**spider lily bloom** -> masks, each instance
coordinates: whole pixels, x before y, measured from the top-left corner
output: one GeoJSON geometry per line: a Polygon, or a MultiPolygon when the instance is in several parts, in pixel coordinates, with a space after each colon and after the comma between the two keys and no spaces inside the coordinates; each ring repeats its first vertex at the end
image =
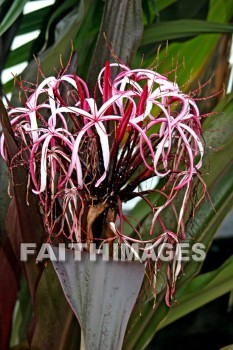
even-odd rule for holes
{"type": "MultiPolygon", "coordinates": [[[[112,85],[113,86],[112,93],[125,95],[125,89],[127,93],[132,98],[142,97],[144,91],[142,85],[147,86],[148,94],[145,103],[145,107],[139,117],[141,122],[146,121],[140,131],[142,133],[144,132],[149,133],[155,126],[160,124],[159,134],[154,135],[154,139],[160,140],[156,147],[156,151],[154,157],[154,170],[157,176],[165,176],[173,170],[178,171],[179,167],[180,159],[175,162],[175,168],[173,163],[173,169],[169,168],[168,161],[172,146],[175,140],[183,140],[176,143],[182,153],[187,153],[189,160],[189,166],[186,173],[182,171],[183,177],[178,186],[180,188],[189,182],[196,170],[200,169],[202,164],[203,148],[200,138],[200,118],[198,108],[193,100],[179,91],[177,84],[169,82],[166,78],[155,72],[144,69],[140,69],[130,70],[126,67],[121,65],[123,71],[117,76],[112,85]],[[197,154],[201,155],[199,161],[194,165],[194,159],[197,154]],[[159,169],[161,159],[164,170],[163,174],[159,169]],[[172,114],[172,108],[175,103],[179,111],[175,110],[172,114]],[[161,112],[156,111],[154,116],[153,107],[157,107],[161,112]],[[150,123],[146,118],[151,119],[150,123]]],[[[120,109],[121,113],[124,109],[123,98],[117,100],[117,104],[120,109]]]]}
{"type": "MultiPolygon", "coordinates": [[[[151,249],[158,249],[158,256],[155,262],[153,280],[155,284],[158,270],[162,263],[160,256],[165,243],[169,242],[173,248],[173,257],[167,268],[167,290],[166,301],[169,305],[175,290],[175,282],[181,270],[180,255],[180,242],[185,236],[184,214],[191,194],[193,178],[199,177],[204,150],[201,140],[201,117],[193,98],[181,92],[177,84],[170,81],[165,77],[149,69],[130,69],[123,65],[107,63],[98,76],[98,86],[103,99],[102,104],[97,106],[95,99],[91,97],[86,83],[79,77],[72,74],[46,78],[27,99],[24,107],[14,108],[9,111],[12,128],[21,153],[26,148],[29,153],[28,164],[32,190],[38,196],[49,241],[61,236],[73,242],[97,242],[100,246],[105,242],[117,242],[126,244],[134,254],[133,242],[140,244],[140,251],[147,253],[149,244],[151,249]],[[122,203],[140,195],[151,210],[152,217],[150,226],[146,233],[141,231],[140,225],[135,226],[122,210],[122,203]],[[160,178],[158,188],[141,191],[139,187],[141,183],[155,177],[160,178]],[[172,227],[168,227],[163,218],[163,212],[169,208],[174,218],[172,227]],[[117,66],[121,72],[113,79],[111,75],[111,69],[117,66]],[[150,193],[158,195],[160,199],[157,203],[150,202],[150,193]],[[129,225],[134,235],[125,235],[125,225],[129,225]],[[178,195],[183,198],[179,207],[174,203],[178,195]]],[[[7,162],[7,156],[2,136],[1,145],[1,153],[7,162]]]]}

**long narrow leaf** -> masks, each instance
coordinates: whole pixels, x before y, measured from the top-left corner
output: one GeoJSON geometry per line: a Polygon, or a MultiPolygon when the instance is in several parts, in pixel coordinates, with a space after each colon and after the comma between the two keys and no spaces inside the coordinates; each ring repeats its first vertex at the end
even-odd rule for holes
{"type": "Polygon", "coordinates": [[[33,46],[34,40],[32,40],[14,50],[10,52],[5,69],[26,61],[28,61],[29,55],[33,46]]]}
{"type": "Polygon", "coordinates": [[[50,11],[51,11],[52,5],[51,5],[43,8],[29,13],[23,16],[22,19],[19,29],[17,34],[19,35],[26,34],[33,31],[40,29],[44,21],[44,20],[50,11]]]}
{"type": "Polygon", "coordinates": [[[27,0],[14,0],[9,10],[6,15],[2,21],[0,25],[0,36],[10,27],[19,16],[22,13],[24,5],[29,1],[27,0]]]}
{"type": "MultiPolygon", "coordinates": [[[[178,67],[177,76],[177,82],[179,86],[184,86],[184,89],[189,90],[191,85],[202,73],[205,70],[208,63],[218,47],[220,36],[219,34],[213,34],[209,35],[200,35],[183,43],[173,43],[168,46],[168,51],[165,49],[160,52],[159,59],[158,71],[163,74],[164,70],[169,72],[177,68],[177,64],[180,64],[184,62],[184,69],[178,67]]],[[[210,7],[207,20],[211,22],[225,23],[230,21],[233,15],[233,0],[227,0],[223,2],[222,0],[210,0],[210,7]]],[[[150,54],[149,59],[144,47],[140,47],[140,54],[137,58],[137,62],[141,62],[142,55],[144,55],[143,66],[148,67],[154,59],[156,54],[155,49],[153,52],[149,51],[150,54]]]]}
{"type": "Polygon", "coordinates": [[[93,56],[88,78],[89,84],[91,91],[94,91],[98,75],[101,68],[105,66],[106,60],[110,61],[114,60],[111,51],[106,42],[110,43],[113,51],[116,56],[125,63],[130,63],[140,42],[143,29],[141,5],[141,1],[137,0],[133,1],[128,0],[120,1],[108,0],[110,1],[105,2],[105,9],[101,27],[100,29],[99,36],[93,56]],[[106,32],[106,40],[103,35],[106,32]]]}
{"type": "Polygon", "coordinates": [[[13,315],[14,306],[16,301],[19,283],[20,270],[20,266],[15,256],[11,245],[8,238],[6,239],[0,248],[0,259],[1,263],[0,268],[0,330],[1,328],[0,337],[0,346],[1,350],[8,350],[10,343],[10,337],[11,327],[13,315]]]}
{"type": "Polygon", "coordinates": [[[233,289],[233,255],[219,268],[217,270],[206,273],[195,278],[191,281],[183,288],[178,290],[176,294],[177,303],[171,310],[168,315],[160,325],[159,329],[171,323],[187,314],[192,311],[221,296],[233,289]]]}
{"type": "Polygon", "coordinates": [[[156,3],[156,7],[157,11],[161,11],[165,9],[174,3],[178,1],[179,0],[157,0],[156,3]]]}
{"type": "Polygon", "coordinates": [[[5,226],[4,221],[5,223],[5,218],[6,210],[8,206],[10,201],[9,196],[7,192],[7,169],[6,165],[3,160],[4,159],[0,159],[0,182],[1,186],[0,197],[0,235],[3,235],[3,233],[5,230],[5,226]]]}
{"type": "MultiPolygon", "coordinates": [[[[28,193],[27,172],[23,165],[18,165],[12,168],[12,178],[14,195],[9,206],[6,219],[6,230],[17,258],[20,259],[20,243],[24,242],[28,243],[31,242],[39,244],[44,241],[44,229],[41,216],[38,210],[38,201],[30,190],[28,193]]],[[[7,113],[1,100],[0,101],[0,120],[2,125],[8,157],[11,160],[19,154],[19,150],[13,134],[7,113]]],[[[41,274],[40,267],[35,264],[34,260],[29,260],[25,265],[29,285],[32,298],[35,298],[35,287],[41,274]]]]}
{"type": "Polygon", "coordinates": [[[47,43],[49,32],[50,27],[52,23],[57,17],[61,16],[63,12],[67,11],[70,7],[78,3],[77,2],[76,0],[67,0],[63,2],[52,15],[49,19],[49,21],[47,25],[45,36],[45,44],[47,43]]]}
{"type": "Polygon", "coordinates": [[[13,322],[12,321],[11,339],[10,343],[11,347],[16,346],[23,343],[26,343],[28,347],[28,336],[27,332],[31,322],[33,313],[32,304],[30,301],[30,293],[28,288],[28,284],[24,274],[22,272],[21,276],[19,289],[17,297],[17,306],[15,306],[13,322]]]}
{"type": "Polygon", "coordinates": [[[233,33],[233,24],[228,24],[214,23],[205,21],[197,20],[193,20],[180,20],[165,22],[160,22],[149,26],[145,28],[141,44],[142,46],[145,45],[164,41],[168,40],[184,38],[201,34],[224,33],[233,33]]]}
{"type": "MultiPolygon", "coordinates": [[[[62,19],[63,28],[66,28],[61,31],[55,43],[38,57],[40,63],[40,67],[43,72],[45,76],[53,75],[55,71],[59,72],[60,68],[61,58],[64,63],[66,63],[71,55],[72,45],[72,41],[74,41],[76,35],[84,19],[89,7],[91,4],[90,0],[84,2],[83,0],[82,0],[79,7],[62,19]]],[[[32,60],[25,69],[22,74],[22,79],[35,83],[37,79],[37,75],[34,71],[38,71],[37,62],[34,60],[32,60]]],[[[18,105],[18,96],[19,88],[15,87],[12,93],[12,103],[13,105],[15,100],[18,105]]]]}

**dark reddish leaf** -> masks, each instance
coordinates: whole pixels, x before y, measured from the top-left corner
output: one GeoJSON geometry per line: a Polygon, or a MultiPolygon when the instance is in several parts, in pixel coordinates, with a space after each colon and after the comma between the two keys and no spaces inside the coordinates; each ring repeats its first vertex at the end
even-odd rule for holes
{"type": "MultiPolygon", "coordinates": [[[[14,195],[7,213],[6,226],[6,230],[16,255],[19,258],[20,243],[24,242],[27,243],[38,243],[38,249],[40,245],[45,239],[45,233],[43,227],[41,216],[39,212],[38,204],[36,196],[31,191],[28,187],[28,172],[24,165],[17,164],[17,166],[13,166],[11,170],[14,195]]],[[[5,142],[9,159],[10,163],[14,157],[16,160],[19,153],[18,147],[14,139],[13,133],[7,113],[1,100],[0,101],[0,119],[2,123],[3,131],[5,138],[5,142]]],[[[31,259],[25,263],[25,268],[31,294],[34,300],[36,286],[41,275],[40,266],[35,264],[35,259],[31,259]]]]}
{"type": "Polygon", "coordinates": [[[10,200],[10,199],[7,193],[7,168],[5,163],[3,159],[0,156],[0,182],[1,186],[0,195],[0,242],[5,232],[5,226],[4,221],[5,223],[5,218],[6,210],[9,204],[10,200]]]}
{"type": "Polygon", "coordinates": [[[99,72],[105,65],[106,61],[112,62],[117,60],[113,56],[117,57],[122,61],[129,65],[139,45],[143,30],[141,0],[127,0],[121,1],[109,0],[105,2],[104,13],[98,39],[90,68],[88,79],[89,85],[92,91],[94,90],[99,72]],[[110,51],[112,47],[113,52],[110,51]]]}
{"type": "Polygon", "coordinates": [[[20,266],[15,256],[10,242],[8,238],[6,238],[3,243],[0,249],[0,262],[1,260],[0,269],[0,350],[9,350],[9,344],[11,331],[12,319],[15,304],[19,285],[20,271],[20,266]]]}

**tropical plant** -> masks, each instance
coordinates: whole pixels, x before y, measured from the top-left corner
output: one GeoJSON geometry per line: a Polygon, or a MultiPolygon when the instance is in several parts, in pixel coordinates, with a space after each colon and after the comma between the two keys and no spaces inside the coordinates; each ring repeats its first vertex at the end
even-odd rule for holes
{"type": "Polygon", "coordinates": [[[157,331],[195,309],[233,289],[233,262],[232,257],[215,271],[198,275],[203,261],[188,260],[183,267],[180,262],[180,242],[189,242],[189,255],[198,241],[208,250],[219,225],[231,207],[233,188],[232,95],[224,96],[223,87],[227,81],[233,10],[233,0],[199,0],[192,4],[182,0],[89,1],[57,0],[54,4],[27,14],[21,12],[28,1],[2,0],[0,17],[1,71],[26,60],[28,64],[22,73],[2,85],[2,94],[7,111],[1,102],[1,121],[3,133],[1,140],[1,152],[8,166],[9,182],[7,187],[7,169],[2,159],[0,165],[1,191],[0,195],[1,265],[1,324],[0,343],[2,349],[75,349],[79,346],[88,349],[145,349],[157,331]],[[142,259],[132,243],[138,243],[145,254],[146,268],[140,262],[104,262],[97,253],[95,263],[90,261],[92,242],[98,243],[98,249],[110,242],[110,253],[114,255],[114,243],[127,245],[128,253],[142,259]],[[40,248],[44,242],[48,242],[46,249],[53,261],[35,261],[34,254],[25,262],[20,261],[22,242],[40,248]],[[60,253],[56,247],[60,243],[71,242],[72,246],[87,241],[87,252],[82,252],[82,260],[74,263],[75,249],[62,250],[67,259],[56,259],[60,253]],[[172,262],[162,264],[159,258],[153,266],[148,252],[160,245],[158,254],[162,254],[165,242],[171,244],[172,262]],[[11,51],[12,40],[17,36],[37,29],[41,32],[37,38],[11,51]],[[137,189],[143,181],[151,179],[156,175],[160,178],[155,188],[137,189]],[[122,212],[122,203],[139,196],[140,200],[130,212],[122,212]]]}

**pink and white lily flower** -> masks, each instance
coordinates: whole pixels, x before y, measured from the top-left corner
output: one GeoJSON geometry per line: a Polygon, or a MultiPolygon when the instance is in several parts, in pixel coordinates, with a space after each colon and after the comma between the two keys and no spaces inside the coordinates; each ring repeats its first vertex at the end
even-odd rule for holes
{"type": "MultiPolygon", "coordinates": [[[[200,178],[204,149],[201,137],[201,116],[195,101],[192,97],[181,92],[177,84],[153,70],[145,69],[131,69],[121,64],[107,64],[101,71],[97,82],[102,101],[97,101],[90,95],[87,84],[76,74],[64,74],[57,78],[52,76],[44,79],[27,99],[24,106],[9,109],[9,116],[13,132],[21,154],[26,150],[29,155],[26,161],[30,177],[32,190],[39,200],[49,241],[62,236],[74,242],[97,242],[101,245],[104,241],[124,243],[135,253],[132,243],[139,243],[142,250],[146,252],[169,242],[173,247],[173,263],[169,264],[167,271],[167,288],[166,301],[169,305],[175,290],[175,283],[182,268],[180,262],[180,242],[185,236],[184,215],[191,195],[193,179],[200,178]],[[151,209],[152,219],[147,235],[141,233],[140,223],[135,226],[122,210],[122,203],[139,195],[151,209]],[[140,191],[141,183],[156,176],[160,179],[158,187],[140,191]],[[171,210],[176,228],[167,227],[162,215],[167,209],[171,210]],[[124,234],[124,228],[127,224],[137,237],[124,234]],[[152,202],[149,195],[154,193],[161,199],[156,203],[152,202]],[[113,79],[111,76],[111,68],[118,68],[119,72],[113,79]],[[174,204],[178,195],[183,197],[179,208],[174,204]],[[95,232],[95,224],[98,220],[100,234],[95,232]]],[[[1,141],[1,153],[4,159],[9,162],[3,135],[1,141]]],[[[154,267],[154,284],[162,260],[158,257],[154,267]]]]}

